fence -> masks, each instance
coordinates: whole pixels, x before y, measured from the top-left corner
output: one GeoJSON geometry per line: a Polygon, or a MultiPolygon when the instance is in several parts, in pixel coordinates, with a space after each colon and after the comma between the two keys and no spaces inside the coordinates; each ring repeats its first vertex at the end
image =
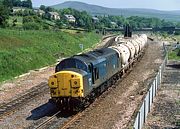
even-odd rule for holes
{"type": "Polygon", "coordinates": [[[164,71],[167,63],[168,57],[166,53],[167,53],[167,49],[164,49],[165,55],[166,55],[164,60],[160,67],[159,66],[159,70],[154,80],[153,81],[150,85],[150,87],[143,101],[141,106],[140,107],[139,112],[138,110],[137,114],[135,118],[135,122],[133,124],[133,129],[140,129],[142,128],[144,123],[145,123],[147,116],[151,109],[151,106],[157,93],[157,91],[159,88],[161,83],[163,71],[164,71]]]}

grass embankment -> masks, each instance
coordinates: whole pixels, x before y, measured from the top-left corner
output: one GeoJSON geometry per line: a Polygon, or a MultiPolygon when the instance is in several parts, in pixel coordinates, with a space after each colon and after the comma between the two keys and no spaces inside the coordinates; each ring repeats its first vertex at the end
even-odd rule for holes
{"type": "Polygon", "coordinates": [[[59,57],[63,57],[72,55],[81,51],[79,44],[84,44],[84,49],[91,47],[100,40],[100,36],[94,33],[78,33],[74,34],[65,32],[41,31],[27,31],[7,30],[0,30],[0,82],[14,77],[27,72],[30,70],[35,69],[49,65],[54,64],[59,57]]]}
{"type": "MultiPolygon", "coordinates": [[[[178,56],[179,51],[180,53],[180,48],[169,52],[168,57],[168,59],[173,60],[180,60],[180,56],[178,56]]],[[[180,35],[174,37],[178,40],[176,41],[179,41],[180,43],[180,35]]]]}

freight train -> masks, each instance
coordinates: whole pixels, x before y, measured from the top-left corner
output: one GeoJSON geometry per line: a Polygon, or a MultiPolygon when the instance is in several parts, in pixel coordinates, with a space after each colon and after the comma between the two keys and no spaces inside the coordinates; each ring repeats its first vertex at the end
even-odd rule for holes
{"type": "Polygon", "coordinates": [[[55,69],[55,73],[51,76],[49,78],[48,84],[50,88],[50,92],[52,100],[56,102],[65,107],[75,107],[86,101],[90,101],[92,100],[104,91],[116,81],[123,76],[124,73],[133,65],[136,60],[138,60],[144,51],[144,49],[147,44],[147,36],[144,34],[140,35],[137,35],[131,38],[117,37],[114,45],[107,48],[104,48],[73,56],[69,58],[63,60],[57,65],[55,69]]]}

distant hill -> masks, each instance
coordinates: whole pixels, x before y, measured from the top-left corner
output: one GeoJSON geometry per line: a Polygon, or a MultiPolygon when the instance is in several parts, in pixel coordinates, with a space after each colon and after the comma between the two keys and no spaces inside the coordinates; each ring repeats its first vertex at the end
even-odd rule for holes
{"type": "Polygon", "coordinates": [[[69,1],[67,2],[66,2],[52,6],[52,7],[56,9],[69,8],[73,8],[78,10],[83,11],[83,10],[88,12],[92,14],[93,15],[115,15],[132,16],[140,16],[151,17],[155,17],[168,20],[171,21],[180,21],[180,10],[174,11],[163,11],[151,9],[147,9],[133,8],[126,8],[122,9],[114,8],[110,8],[94,5],[84,3],[80,2],[73,1],[69,1]]]}

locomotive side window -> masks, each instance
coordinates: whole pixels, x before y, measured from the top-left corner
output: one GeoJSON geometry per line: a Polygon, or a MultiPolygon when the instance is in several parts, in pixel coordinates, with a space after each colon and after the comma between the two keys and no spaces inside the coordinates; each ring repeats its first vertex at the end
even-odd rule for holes
{"type": "Polygon", "coordinates": [[[89,72],[91,73],[92,72],[92,68],[91,65],[88,65],[89,72]]]}
{"type": "Polygon", "coordinates": [[[99,69],[98,68],[94,68],[95,80],[98,80],[99,78],[99,69]]]}

